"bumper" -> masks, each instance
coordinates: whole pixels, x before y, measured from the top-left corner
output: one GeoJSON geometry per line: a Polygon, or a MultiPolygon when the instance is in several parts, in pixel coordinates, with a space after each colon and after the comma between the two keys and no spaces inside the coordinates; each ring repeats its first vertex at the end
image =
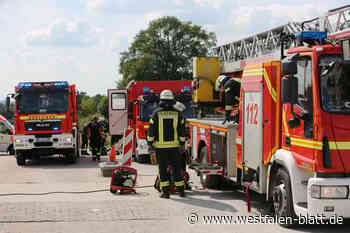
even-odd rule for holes
{"type": "Polygon", "coordinates": [[[346,199],[318,199],[311,197],[311,185],[330,186],[347,186],[350,190],[350,178],[310,178],[308,184],[307,190],[308,210],[308,215],[322,215],[328,218],[335,215],[340,216],[344,218],[350,218],[350,201],[349,192],[346,199]]]}
{"type": "Polygon", "coordinates": [[[46,137],[38,137],[34,135],[15,135],[14,140],[14,146],[15,150],[21,151],[30,150],[51,149],[68,149],[75,148],[76,144],[76,141],[72,134],[55,134],[57,135],[53,135],[46,137]]]}

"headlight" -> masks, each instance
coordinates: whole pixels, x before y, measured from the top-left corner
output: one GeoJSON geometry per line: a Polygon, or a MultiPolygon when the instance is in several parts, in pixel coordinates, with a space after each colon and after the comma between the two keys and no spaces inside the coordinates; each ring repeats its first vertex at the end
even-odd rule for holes
{"type": "Polygon", "coordinates": [[[71,143],[72,142],[72,138],[68,137],[70,138],[65,138],[65,142],[71,143]]]}
{"type": "Polygon", "coordinates": [[[311,196],[312,198],[321,199],[347,199],[349,194],[349,190],[348,186],[328,186],[312,185],[311,188],[311,196]]]}
{"type": "Polygon", "coordinates": [[[23,143],[25,141],[22,139],[17,139],[16,138],[15,143],[23,143]]]}

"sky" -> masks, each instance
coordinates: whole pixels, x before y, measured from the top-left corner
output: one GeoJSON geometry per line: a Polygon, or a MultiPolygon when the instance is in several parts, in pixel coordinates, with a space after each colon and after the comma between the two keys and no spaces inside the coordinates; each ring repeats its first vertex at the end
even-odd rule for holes
{"type": "Polygon", "coordinates": [[[21,81],[42,81],[65,80],[72,84],[76,84],[78,90],[87,92],[87,95],[106,94],[108,88],[114,88],[120,76],[118,69],[120,53],[128,48],[139,31],[147,28],[149,22],[163,16],[175,16],[184,21],[188,21],[201,26],[206,30],[215,33],[219,44],[237,40],[284,24],[290,21],[299,21],[313,18],[322,14],[328,10],[349,4],[349,0],[180,0],[33,0],[0,0],[0,59],[1,63],[0,76],[0,100],[13,91],[16,84],[21,81]]]}

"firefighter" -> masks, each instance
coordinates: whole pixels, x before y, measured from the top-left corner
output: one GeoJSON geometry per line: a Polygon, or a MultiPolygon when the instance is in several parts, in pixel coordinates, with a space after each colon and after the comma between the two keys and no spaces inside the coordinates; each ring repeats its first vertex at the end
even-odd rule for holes
{"type": "Polygon", "coordinates": [[[234,108],[234,104],[235,105],[239,103],[240,91],[240,82],[239,82],[232,78],[227,76],[219,76],[215,84],[215,91],[220,92],[220,96],[222,103],[223,106],[225,110],[225,119],[224,123],[227,122],[233,121],[238,122],[238,118],[239,114],[237,112],[232,118],[231,113],[234,108]]]}
{"type": "Polygon", "coordinates": [[[88,131],[88,137],[90,142],[90,146],[92,154],[92,159],[95,160],[97,159],[99,162],[101,153],[101,148],[103,133],[101,125],[98,122],[98,118],[96,117],[95,116],[89,124],[88,131]]]}
{"type": "Polygon", "coordinates": [[[182,159],[179,152],[180,146],[183,146],[185,142],[185,122],[180,111],[176,110],[174,107],[175,101],[173,93],[169,90],[163,90],[160,95],[160,107],[154,111],[150,120],[149,129],[147,132],[147,140],[149,144],[155,148],[159,167],[159,173],[161,193],[160,198],[170,198],[170,182],[167,169],[169,165],[172,166],[174,176],[175,186],[181,197],[185,197],[184,186],[184,178],[182,172],[182,159]]]}

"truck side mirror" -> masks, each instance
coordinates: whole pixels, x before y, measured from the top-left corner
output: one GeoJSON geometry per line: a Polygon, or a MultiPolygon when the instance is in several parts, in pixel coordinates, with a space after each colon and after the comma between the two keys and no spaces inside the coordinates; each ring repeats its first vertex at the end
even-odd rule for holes
{"type": "Polygon", "coordinates": [[[296,104],[297,103],[298,93],[298,80],[295,76],[291,75],[292,76],[286,76],[282,78],[282,103],[284,104],[288,103],[292,104],[296,104]]]}
{"type": "Polygon", "coordinates": [[[281,68],[281,72],[283,76],[288,75],[293,75],[297,74],[297,58],[300,56],[298,55],[300,54],[296,53],[292,55],[287,57],[282,60],[281,68]]]}
{"type": "Polygon", "coordinates": [[[6,111],[9,112],[10,110],[10,98],[8,95],[6,98],[6,111]]]}
{"type": "Polygon", "coordinates": [[[297,62],[293,60],[288,59],[282,62],[282,75],[293,75],[297,74],[297,62]]]}

